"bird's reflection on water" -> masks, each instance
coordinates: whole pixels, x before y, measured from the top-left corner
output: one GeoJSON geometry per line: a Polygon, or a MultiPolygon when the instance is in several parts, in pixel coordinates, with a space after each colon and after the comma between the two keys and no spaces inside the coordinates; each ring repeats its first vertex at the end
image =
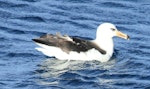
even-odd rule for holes
{"type": "Polygon", "coordinates": [[[56,58],[51,58],[44,60],[40,65],[38,70],[37,73],[38,73],[40,78],[39,77],[38,84],[43,85],[57,86],[58,84],[60,87],[60,83],[63,81],[72,81],[80,78],[85,82],[87,78],[88,80],[88,82],[90,78],[91,80],[91,82],[102,82],[100,78],[98,80],[98,76],[102,74],[104,74],[115,66],[115,59],[113,59],[106,63],[101,63],[98,61],[69,61],[65,60],[65,61],[54,59],[56,58]],[[85,77],[85,79],[83,79],[81,78],[85,77]]]}

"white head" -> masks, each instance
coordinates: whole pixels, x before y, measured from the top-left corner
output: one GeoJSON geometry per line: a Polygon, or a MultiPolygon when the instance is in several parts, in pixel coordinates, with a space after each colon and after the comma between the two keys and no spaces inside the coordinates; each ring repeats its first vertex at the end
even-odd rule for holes
{"type": "Polygon", "coordinates": [[[102,39],[100,38],[105,39],[110,39],[115,36],[117,36],[125,39],[129,39],[129,36],[117,30],[116,26],[110,23],[104,23],[100,25],[99,26],[97,29],[96,39],[102,39]]]}
{"type": "Polygon", "coordinates": [[[115,36],[117,36],[125,39],[129,39],[129,36],[117,30],[116,26],[110,23],[104,23],[100,25],[99,26],[97,29],[96,39],[94,41],[98,46],[107,52],[107,56],[109,56],[109,58],[112,56],[113,52],[113,47],[114,47],[112,38],[115,36]]]}

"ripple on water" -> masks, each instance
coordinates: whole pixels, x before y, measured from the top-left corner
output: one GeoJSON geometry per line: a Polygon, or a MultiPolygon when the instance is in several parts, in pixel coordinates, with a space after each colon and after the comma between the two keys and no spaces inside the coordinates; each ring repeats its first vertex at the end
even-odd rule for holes
{"type": "Polygon", "coordinates": [[[85,88],[90,89],[132,89],[136,88],[143,89],[143,88],[148,89],[150,88],[150,73],[149,54],[150,56],[149,45],[150,41],[149,37],[150,31],[149,32],[150,27],[149,14],[150,14],[149,7],[150,9],[149,1],[147,0],[142,1],[138,0],[115,1],[81,0],[17,0],[0,0],[0,54],[1,59],[0,62],[0,85],[2,89],[8,88],[9,89],[15,88],[22,89],[45,89],[49,88],[60,89],[80,88],[81,89],[85,88]],[[49,59],[45,59],[44,55],[34,49],[36,45],[30,39],[38,37],[47,33],[51,33],[60,32],[82,38],[89,39],[94,38],[97,26],[103,22],[111,22],[117,25],[117,28],[123,32],[127,33],[131,37],[131,41],[125,41],[121,39],[115,38],[115,51],[114,55],[112,59],[106,63],[102,63],[95,61],[86,62],[84,61],[69,61],[71,62],[57,60],[54,58],[49,59]]]}
{"type": "Polygon", "coordinates": [[[42,17],[34,16],[25,16],[27,17],[22,17],[16,19],[27,21],[30,22],[45,22],[43,18],[42,17]]]}
{"type": "Polygon", "coordinates": [[[74,88],[78,88],[87,87],[87,86],[91,88],[99,88],[99,84],[98,83],[99,81],[97,77],[101,74],[106,73],[107,73],[109,68],[111,68],[111,67],[114,62],[103,65],[103,63],[101,66],[100,62],[95,61],[94,63],[81,61],[69,61],[71,62],[62,61],[54,59],[48,59],[44,61],[43,62],[40,66],[39,64],[39,69],[35,72],[39,73],[41,78],[38,80],[40,81],[39,84],[43,85],[43,83],[48,85],[51,86],[61,86],[63,88],[67,88],[71,87],[74,88]],[[108,66],[110,67],[105,67],[108,66]],[[63,86],[66,85],[68,86],[63,86]],[[57,80],[57,84],[56,82],[57,80]],[[87,68],[89,69],[86,69],[87,68]]]}

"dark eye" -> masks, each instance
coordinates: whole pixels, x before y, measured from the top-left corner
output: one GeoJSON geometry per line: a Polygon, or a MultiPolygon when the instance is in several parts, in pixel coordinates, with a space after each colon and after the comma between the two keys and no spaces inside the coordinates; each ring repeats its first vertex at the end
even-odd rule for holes
{"type": "Polygon", "coordinates": [[[117,29],[111,28],[112,31],[115,31],[117,29]]]}

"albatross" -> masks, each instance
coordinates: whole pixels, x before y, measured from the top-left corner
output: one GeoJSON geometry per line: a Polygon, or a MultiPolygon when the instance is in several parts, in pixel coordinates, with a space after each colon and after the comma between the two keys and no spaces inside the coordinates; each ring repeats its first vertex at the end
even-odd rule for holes
{"type": "Polygon", "coordinates": [[[77,37],[74,37],[66,35],[61,35],[60,33],[52,34],[48,34],[44,35],[39,38],[35,39],[32,39],[36,44],[40,46],[40,47],[35,48],[39,51],[40,51],[47,56],[51,57],[55,57],[56,59],[65,60],[84,60],[86,61],[97,60],[101,62],[106,62],[112,57],[114,49],[113,37],[115,36],[126,39],[129,39],[129,36],[123,33],[116,28],[116,26],[111,23],[104,23],[100,25],[99,25],[97,29],[96,36],[97,37],[93,40],[89,40],[81,39],[77,37]]]}

